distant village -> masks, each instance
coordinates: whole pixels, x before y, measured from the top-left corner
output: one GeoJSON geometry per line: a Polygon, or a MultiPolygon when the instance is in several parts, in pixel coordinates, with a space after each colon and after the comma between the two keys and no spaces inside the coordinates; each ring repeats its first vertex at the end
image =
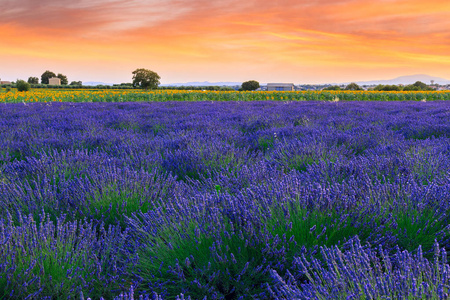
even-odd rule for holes
{"type": "MultiPolygon", "coordinates": [[[[317,91],[329,89],[331,87],[338,87],[342,90],[346,90],[347,84],[334,85],[330,84],[300,84],[296,85],[292,83],[269,83],[266,85],[262,85],[256,90],[263,91],[317,91]]],[[[439,91],[446,91],[450,90],[450,84],[444,85],[435,84],[434,82],[430,82],[429,87],[434,90],[439,91]]],[[[360,85],[360,89],[368,91],[369,90],[374,90],[377,85],[373,84],[374,85],[360,85]]],[[[234,90],[238,90],[242,87],[240,85],[231,86],[234,90]]],[[[401,87],[406,86],[403,84],[397,84],[401,87]]]]}

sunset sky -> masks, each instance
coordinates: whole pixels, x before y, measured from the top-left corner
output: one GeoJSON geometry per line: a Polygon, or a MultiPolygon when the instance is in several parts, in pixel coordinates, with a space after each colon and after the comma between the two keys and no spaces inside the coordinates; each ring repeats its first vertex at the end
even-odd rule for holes
{"type": "Polygon", "coordinates": [[[131,82],[131,72],[138,67],[150,69],[160,74],[162,83],[197,81],[243,81],[253,79],[262,82],[321,83],[385,79],[420,73],[450,79],[450,0],[381,0],[275,0],[271,1],[251,0],[138,0],[130,1],[108,0],[0,0],[0,80],[28,79],[29,75],[39,77],[46,70],[67,75],[69,80],[98,81],[112,83],[131,82]]]}

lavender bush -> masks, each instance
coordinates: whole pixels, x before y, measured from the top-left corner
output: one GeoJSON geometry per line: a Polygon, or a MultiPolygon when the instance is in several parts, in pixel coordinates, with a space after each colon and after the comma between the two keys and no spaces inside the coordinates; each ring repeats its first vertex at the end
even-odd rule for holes
{"type": "Polygon", "coordinates": [[[450,268],[447,262],[447,252],[443,249],[439,249],[439,244],[435,243],[435,250],[434,261],[429,261],[423,257],[420,246],[416,254],[399,250],[391,257],[380,246],[378,252],[371,249],[365,249],[357,238],[351,244],[351,249],[342,252],[338,247],[321,248],[321,260],[317,259],[310,260],[304,257],[295,258],[294,263],[297,267],[295,274],[301,278],[307,278],[307,283],[298,283],[292,274],[288,273],[289,277],[286,283],[276,272],[272,270],[272,276],[278,283],[273,287],[269,287],[274,298],[279,299],[448,299],[450,290],[450,268]]]}
{"type": "Polygon", "coordinates": [[[101,226],[96,227],[91,223],[81,221],[67,222],[63,215],[54,222],[50,220],[43,214],[39,223],[35,222],[31,216],[20,216],[16,226],[10,218],[3,219],[0,223],[1,248],[0,255],[0,296],[24,299],[35,299],[47,296],[59,298],[67,298],[83,291],[87,291],[93,294],[109,294],[120,286],[125,264],[133,261],[131,256],[126,262],[119,258],[118,252],[124,247],[127,237],[126,232],[122,233],[117,226],[110,226],[107,230],[101,226]]]}
{"type": "Polygon", "coordinates": [[[433,264],[437,242],[441,253],[450,250],[450,105],[446,102],[262,102],[219,102],[3,104],[0,108],[0,296],[8,298],[79,298],[81,294],[94,298],[134,297],[212,299],[248,299],[344,297],[354,295],[378,297],[439,297],[448,293],[447,264],[440,255],[438,264],[433,264]],[[362,263],[366,264],[360,286],[352,286],[352,275],[362,263]],[[404,269],[400,259],[417,265],[417,269],[404,269]],[[334,277],[337,271],[326,266],[335,263],[341,275],[334,277]],[[378,281],[393,293],[383,294],[378,281]],[[335,278],[327,285],[323,278],[335,278]]]}

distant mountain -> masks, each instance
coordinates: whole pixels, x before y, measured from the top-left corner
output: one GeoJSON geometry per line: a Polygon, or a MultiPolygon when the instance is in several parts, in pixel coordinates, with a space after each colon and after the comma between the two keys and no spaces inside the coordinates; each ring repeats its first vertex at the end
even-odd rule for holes
{"type": "Polygon", "coordinates": [[[110,86],[114,85],[112,83],[96,82],[83,82],[83,85],[86,86],[92,86],[103,85],[110,86]]]}
{"type": "Polygon", "coordinates": [[[161,84],[161,86],[235,86],[239,85],[239,86],[243,83],[241,82],[213,82],[205,81],[203,82],[193,82],[179,83],[161,84]]]}
{"type": "MultiPolygon", "coordinates": [[[[392,85],[405,84],[412,84],[417,81],[421,81],[429,85],[433,79],[434,83],[443,85],[450,84],[450,80],[438,77],[434,77],[429,75],[423,74],[415,74],[417,75],[401,76],[393,79],[385,80],[361,81],[356,82],[357,84],[362,85],[367,85],[388,84],[392,85]]],[[[171,83],[161,84],[160,86],[166,87],[193,86],[241,86],[243,82],[214,82],[204,81],[202,82],[195,82],[175,83],[171,83]]],[[[83,85],[89,86],[104,85],[112,86],[112,83],[96,82],[83,82],[83,85]]],[[[266,85],[266,83],[260,83],[261,86],[266,85]]],[[[345,83],[339,83],[342,84],[347,84],[351,82],[347,82],[345,83]]]]}
{"type": "Polygon", "coordinates": [[[406,84],[412,84],[418,81],[425,82],[423,83],[430,84],[432,79],[433,81],[434,79],[434,83],[443,85],[450,84],[450,80],[445,79],[424,74],[415,74],[417,75],[401,76],[393,79],[387,80],[362,81],[356,82],[357,84],[362,85],[373,85],[382,84],[386,85],[387,84],[391,85],[406,84]]]}

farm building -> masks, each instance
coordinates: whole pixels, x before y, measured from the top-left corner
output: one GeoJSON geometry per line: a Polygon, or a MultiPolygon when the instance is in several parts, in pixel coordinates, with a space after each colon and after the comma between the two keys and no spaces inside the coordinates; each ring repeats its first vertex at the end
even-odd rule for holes
{"type": "Polygon", "coordinates": [[[0,85],[9,85],[12,83],[9,81],[0,81],[0,85]]]}
{"type": "Polygon", "coordinates": [[[294,84],[290,83],[268,83],[267,86],[267,90],[270,91],[294,91],[294,84]]]}
{"type": "Polygon", "coordinates": [[[49,85],[61,85],[61,79],[56,77],[52,77],[54,78],[49,78],[49,85]]]}

